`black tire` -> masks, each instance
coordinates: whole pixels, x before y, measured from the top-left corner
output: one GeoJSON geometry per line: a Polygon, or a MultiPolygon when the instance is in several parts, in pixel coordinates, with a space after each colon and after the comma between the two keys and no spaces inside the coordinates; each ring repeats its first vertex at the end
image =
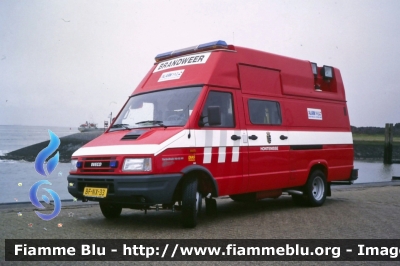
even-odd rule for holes
{"type": "Polygon", "coordinates": [[[321,206],[325,202],[327,193],[327,184],[325,175],[322,171],[318,170],[314,170],[311,174],[307,182],[305,189],[306,196],[307,198],[307,202],[310,206],[315,207],[321,206]]]}
{"type": "Polygon", "coordinates": [[[181,213],[182,217],[181,216],[183,226],[189,228],[194,228],[197,224],[198,217],[202,207],[202,196],[200,192],[199,194],[198,187],[198,183],[197,178],[193,177],[188,177],[183,183],[182,205],[181,209],[181,213]]]}
{"type": "Polygon", "coordinates": [[[110,219],[114,219],[119,217],[122,211],[122,207],[120,205],[116,204],[109,203],[103,202],[101,202],[99,203],[101,211],[105,218],[110,219]]]}

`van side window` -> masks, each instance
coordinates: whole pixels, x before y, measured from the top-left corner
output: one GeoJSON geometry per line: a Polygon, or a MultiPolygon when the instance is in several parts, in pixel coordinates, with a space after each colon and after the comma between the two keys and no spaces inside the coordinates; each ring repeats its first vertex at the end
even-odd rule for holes
{"type": "Polygon", "coordinates": [[[215,127],[235,127],[234,118],[232,98],[232,94],[230,93],[224,92],[210,91],[207,98],[206,102],[202,111],[203,120],[204,124],[205,127],[209,127],[207,116],[207,108],[210,106],[218,106],[220,107],[221,117],[221,125],[215,127]]]}
{"type": "Polygon", "coordinates": [[[280,125],[282,122],[280,108],[280,106],[278,102],[262,100],[258,100],[250,99],[248,102],[250,118],[251,123],[254,124],[280,125]]]}

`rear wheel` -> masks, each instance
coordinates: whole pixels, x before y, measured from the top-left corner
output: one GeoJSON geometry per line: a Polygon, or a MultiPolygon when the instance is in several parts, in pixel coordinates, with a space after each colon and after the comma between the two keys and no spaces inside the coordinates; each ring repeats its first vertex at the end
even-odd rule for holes
{"type": "Polygon", "coordinates": [[[182,205],[181,209],[182,221],[182,225],[185,227],[192,228],[196,226],[197,224],[198,217],[202,207],[202,196],[198,189],[198,182],[196,177],[190,177],[185,180],[183,184],[182,205]]]}
{"type": "Polygon", "coordinates": [[[122,211],[122,207],[120,205],[116,204],[109,203],[103,202],[101,202],[99,203],[101,211],[105,218],[109,219],[118,218],[120,215],[122,211]]]}
{"type": "Polygon", "coordinates": [[[317,171],[312,172],[307,182],[305,192],[306,192],[307,200],[309,205],[314,207],[323,205],[325,201],[327,193],[327,187],[325,174],[321,171],[319,170],[315,170],[317,171]]]}

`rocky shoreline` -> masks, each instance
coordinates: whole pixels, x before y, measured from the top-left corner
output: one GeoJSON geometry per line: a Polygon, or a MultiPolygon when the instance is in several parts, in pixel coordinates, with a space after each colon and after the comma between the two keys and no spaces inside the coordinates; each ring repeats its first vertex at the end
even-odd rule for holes
{"type": "MultiPolygon", "coordinates": [[[[354,159],[357,160],[368,160],[379,161],[383,162],[384,154],[384,144],[375,144],[377,143],[372,144],[364,143],[366,142],[358,143],[356,140],[353,145],[354,147],[354,159]]],[[[400,162],[400,145],[399,145],[394,144],[393,147],[392,154],[393,162],[396,163],[400,162]]]]}
{"type": "MultiPolygon", "coordinates": [[[[71,157],[74,152],[81,147],[90,141],[103,134],[103,131],[93,131],[89,132],[78,133],[63,137],[60,138],[61,143],[58,149],[60,156],[60,162],[66,163],[70,162],[71,157]]],[[[43,149],[49,145],[49,141],[45,141],[13,151],[9,153],[4,156],[0,156],[0,159],[11,160],[22,160],[26,161],[31,162],[35,161],[37,154],[43,149]]]]}
{"type": "MultiPolygon", "coordinates": [[[[71,155],[78,149],[95,138],[103,134],[103,131],[93,131],[91,132],[78,133],[63,137],[60,138],[61,143],[58,150],[60,155],[60,161],[65,163],[70,162],[71,155]]],[[[383,161],[383,154],[384,152],[383,143],[376,143],[360,142],[354,141],[354,159],[359,160],[366,160],[383,161]]],[[[35,161],[37,154],[48,145],[49,141],[45,141],[40,143],[36,144],[10,152],[4,156],[0,156],[0,159],[13,160],[22,160],[30,162],[35,161]]],[[[400,160],[400,145],[393,145],[393,157],[395,162],[400,160]]]]}

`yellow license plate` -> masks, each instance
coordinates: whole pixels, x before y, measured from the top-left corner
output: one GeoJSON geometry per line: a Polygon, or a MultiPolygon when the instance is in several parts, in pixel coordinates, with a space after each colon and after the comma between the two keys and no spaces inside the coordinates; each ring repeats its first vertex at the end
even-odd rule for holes
{"type": "Polygon", "coordinates": [[[85,187],[83,194],[85,196],[96,197],[103,198],[107,196],[107,188],[101,188],[85,187]]]}

